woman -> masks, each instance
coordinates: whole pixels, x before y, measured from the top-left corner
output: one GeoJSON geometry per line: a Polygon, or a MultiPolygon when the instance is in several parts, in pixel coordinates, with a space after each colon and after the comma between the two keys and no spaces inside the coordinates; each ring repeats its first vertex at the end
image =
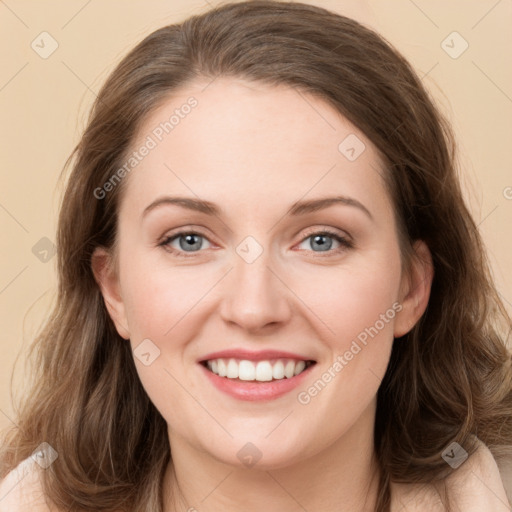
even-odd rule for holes
{"type": "Polygon", "coordinates": [[[78,147],[61,209],[58,232],[59,300],[36,344],[37,372],[33,389],[2,452],[2,477],[14,468],[1,485],[11,510],[27,505],[29,493],[38,493],[41,510],[164,511],[201,510],[324,510],[329,511],[506,510],[510,508],[496,461],[504,462],[512,454],[512,360],[504,336],[512,325],[493,285],[478,230],[465,205],[455,171],[452,135],[408,63],[380,37],[352,20],[303,3],[253,2],[226,5],[152,33],[126,56],[104,85],[78,147]]]}

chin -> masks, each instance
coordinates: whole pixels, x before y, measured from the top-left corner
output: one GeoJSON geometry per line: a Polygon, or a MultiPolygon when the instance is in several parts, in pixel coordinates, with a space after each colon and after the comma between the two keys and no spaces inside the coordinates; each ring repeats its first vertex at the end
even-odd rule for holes
{"type": "MultiPolygon", "coordinates": [[[[292,443],[288,442],[284,447],[282,440],[278,439],[273,440],[265,439],[258,439],[256,435],[253,440],[241,441],[237,441],[242,437],[236,437],[237,440],[233,440],[221,451],[216,450],[212,451],[208,450],[213,458],[225,464],[241,469],[273,470],[278,469],[285,468],[307,458],[310,455],[304,451],[304,441],[299,441],[292,443]]],[[[245,435],[246,440],[251,437],[245,435]]],[[[311,452],[311,446],[308,452],[311,452]]]]}

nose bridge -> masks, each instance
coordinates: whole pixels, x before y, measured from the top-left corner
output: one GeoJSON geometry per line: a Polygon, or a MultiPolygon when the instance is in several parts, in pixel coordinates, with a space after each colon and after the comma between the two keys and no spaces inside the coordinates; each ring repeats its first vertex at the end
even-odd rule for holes
{"type": "Polygon", "coordinates": [[[287,303],[286,288],[270,269],[272,265],[272,258],[271,251],[252,236],[248,236],[237,245],[233,257],[234,268],[229,279],[229,288],[223,297],[221,309],[221,315],[225,321],[233,322],[249,330],[256,330],[268,324],[285,321],[289,311],[287,303]]]}

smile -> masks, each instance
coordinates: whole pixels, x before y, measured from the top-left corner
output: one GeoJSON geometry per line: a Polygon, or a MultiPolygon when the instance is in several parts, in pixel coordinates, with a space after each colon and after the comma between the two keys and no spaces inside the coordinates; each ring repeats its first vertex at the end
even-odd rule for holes
{"type": "Polygon", "coordinates": [[[274,350],[249,351],[241,348],[224,350],[208,354],[197,360],[198,366],[208,383],[225,395],[238,400],[249,401],[266,401],[273,400],[290,392],[304,382],[316,365],[316,361],[310,356],[274,350]]]}
{"type": "Polygon", "coordinates": [[[213,373],[221,377],[243,381],[269,382],[278,380],[289,379],[300,374],[315,363],[310,361],[287,359],[282,358],[256,361],[244,359],[226,358],[216,358],[202,363],[213,373]]]}

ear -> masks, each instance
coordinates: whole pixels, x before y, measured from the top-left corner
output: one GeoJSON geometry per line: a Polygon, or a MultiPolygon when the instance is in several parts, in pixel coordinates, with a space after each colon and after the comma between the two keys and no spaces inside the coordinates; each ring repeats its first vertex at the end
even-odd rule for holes
{"type": "Polygon", "coordinates": [[[94,276],[102,294],[107,310],[120,336],[127,340],[130,338],[124,303],[120,292],[120,288],[117,273],[112,262],[111,254],[105,248],[97,247],[94,251],[91,260],[91,265],[94,276]]]}
{"type": "Polygon", "coordinates": [[[426,309],[428,304],[434,272],[432,258],[429,248],[423,241],[419,240],[413,244],[413,254],[410,271],[403,275],[400,287],[400,292],[399,301],[402,308],[395,317],[394,334],[396,338],[403,336],[411,330],[421,317],[426,309]]]}

